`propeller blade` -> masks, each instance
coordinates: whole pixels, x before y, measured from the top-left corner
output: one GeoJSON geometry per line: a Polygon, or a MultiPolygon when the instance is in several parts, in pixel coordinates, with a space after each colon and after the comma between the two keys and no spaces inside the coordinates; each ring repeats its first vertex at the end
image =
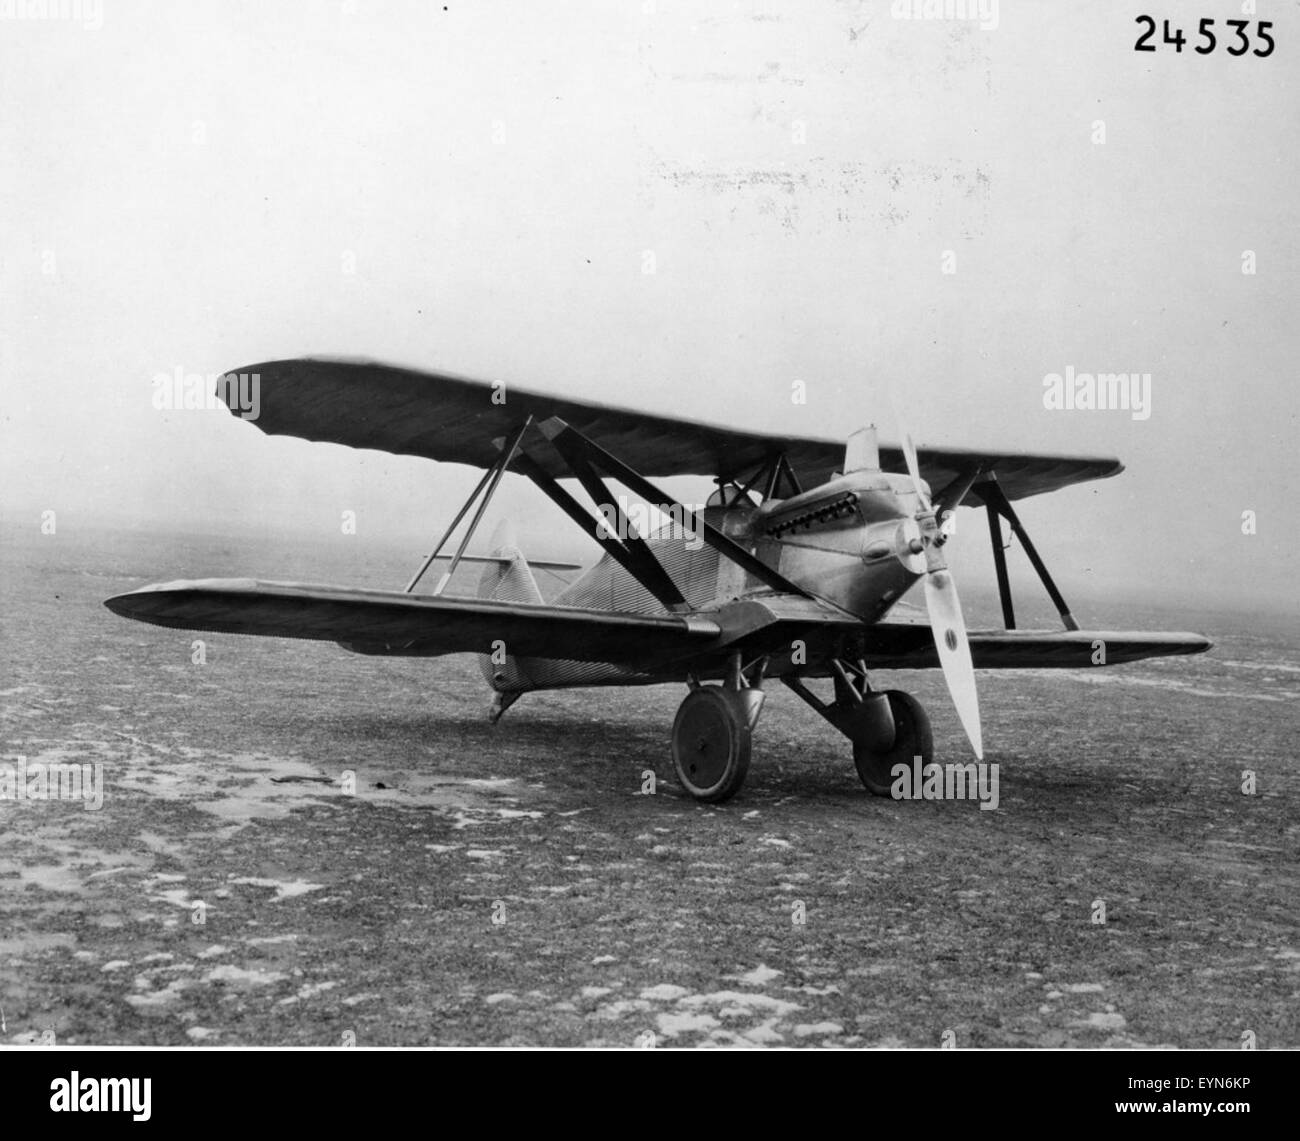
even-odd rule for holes
{"type": "Polygon", "coordinates": [[[923,582],[932,633],[945,680],[959,717],[977,758],[983,759],[982,735],[975,676],[965,624],[955,584],[950,573],[943,569],[928,571],[923,582]]]}
{"type": "Polygon", "coordinates": [[[927,512],[932,510],[931,504],[921,479],[918,458],[916,448],[909,431],[904,427],[901,432],[902,438],[902,445],[908,470],[923,508],[927,512]]]}
{"type": "Polygon", "coordinates": [[[983,760],[983,745],[976,682],[964,618],[956,588],[941,548],[945,536],[941,535],[932,505],[921,479],[918,456],[914,442],[895,403],[895,414],[899,427],[906,464],[922,509],[916,517],[924,539],[927,569],[924,579],[925,596],[932,635],[949,692],[977,759],[983,760]]]}

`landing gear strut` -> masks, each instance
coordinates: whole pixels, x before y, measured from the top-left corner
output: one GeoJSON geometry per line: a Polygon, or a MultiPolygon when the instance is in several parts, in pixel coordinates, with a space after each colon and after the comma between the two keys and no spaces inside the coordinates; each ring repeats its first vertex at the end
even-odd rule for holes
{"type": "Polygon", "coordinates": [[[749,767],[752,733],[760,714],[765,695],[761,689],[761,666],[756,676],[746,676],[737,654],[725,684],[704,686],[695,683],[677,711],[672,730],[672,753],[676,774],[683,787],[694,799],[709,803],[719,803],[732,797],[742,786],[749,767]]]}
{"type": "Polygon", "coordinates": [[[902,691],[873,692],[868,685],[864,663],[831,662],[834,675],[835,699],[830,705],[822,701],[796,677],[783,677],[785,684],[851,741],[855,766],[863,785],[876,796],[889,796],[894,782],[893,767],[901,763],[911,768],[915,757],[920,756],[923,770],[933,759],[933,741],[930,723],[923,707],[914,697],[902,691]]]}

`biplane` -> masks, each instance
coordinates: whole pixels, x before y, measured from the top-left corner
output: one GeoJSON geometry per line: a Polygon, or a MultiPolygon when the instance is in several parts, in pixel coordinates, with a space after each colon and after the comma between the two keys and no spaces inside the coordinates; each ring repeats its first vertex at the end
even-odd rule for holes
{"type": "Polygon", "coordinates": [[[260,415],[254,422],[263,432],[475,466],[483,477],[403,591],[238,579],[180,581],[142,587],[105,602],[115,614],[170,628],[332,641],[357,654],[425,657],[467,652],[480,655],[494,721],[524,693],[557,688],[679,683],[688,687],[671,727],[671,750],[676,776],[690,796],[709,803],[733,797],[745,780],[768,681],[779,680],[849,740],[860,781],[876,795],[890,795],[894,765],[933,761],[933,737],[927,712],[908,692],[872,688],[871,671],[940,668],[975,756],[984,756],[975,669],[1086,668],[1207,650],[1211,644],[1200,634],[1081,630],[1015,510],[1015,501],[1123,471],[1115,458],[915,447],[904,430],[899,447],[879,444],[873,426],[856,430],[843,441],[756,433],[540,394],[466,378],[361,361],[296,358],[253,365],[220,378],[218,390],[251,373],[260,380],[260,415]],[[469,554],[468,547],[505,473],[526,477],[601,547],[600,558],[547,602],[538,585],[531,565],[510,536],[499,533],[489,554],[469,554]],[[985,509],[1005,629],[968,631],[945,555],[953,512],[963,506],[985,509]],[[1062,631],[1017,629],[1005,550],[1004,523],[1016,537],[1061,617],[1062,631]],[[661,491],[654,478],[708,476],[716,485],[703,509],[692,511],[661,491]],[[611,480],[674,521],[657,529],[635,527],[611,480]],[[474,596],[445,592],[454,573],[465,561],[483,564],[474,596]],[[920,581],[929,623],[898,618],[894,607],[920,581]],[[470,520],[432,592],[418,588],[466,517],[470,520]],[[830,679],[820,697],[807,682],[830,679]]]}

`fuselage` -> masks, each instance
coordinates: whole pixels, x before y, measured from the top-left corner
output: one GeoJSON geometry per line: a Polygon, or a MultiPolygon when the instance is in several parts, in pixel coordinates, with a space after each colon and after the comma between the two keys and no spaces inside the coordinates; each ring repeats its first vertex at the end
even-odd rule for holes
{"type": "MultiPolygon", "coordinates": [[[[704,521],[735,541],[809,595],[868,624],[880,621],[926,570],[916,515],[921,506],[910,478],[872,470],[843,474],[816,488],[782,500],[770,499],[758,504],[731,484],[721,490],[701,512],[704,521]]],[[[706,614],[743,599],[772,593],[771,588],[709,546],[689,519],[664,526],[646,537],[647,546],[677,586],[688,609],[706,614]]],[[[611,684],[645,684],[673,679],[660,673],[644,673],[609,664],[521,657],[485,673],[495,689],[516,690],[611,684]]],[[[639,613],[665,613],[665,605],[608,553],[550,602],[556,605],[639,613]]]]}

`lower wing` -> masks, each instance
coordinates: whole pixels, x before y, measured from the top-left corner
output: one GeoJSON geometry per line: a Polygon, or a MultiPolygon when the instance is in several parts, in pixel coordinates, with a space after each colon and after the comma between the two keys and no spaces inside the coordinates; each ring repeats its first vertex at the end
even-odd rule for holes
{"type": "Polygon", "coordinates": [[[104,604],[118,615],[161,626],[200,631],[331,641],[362,653],[431,656],[463,652],[492,653],[500,642],[511,656],[554,657],[586,661],[643,663],[671,661],[718,637],[721,628],[709,619],[693,615],[643,615],[492,600],[238,579],[216,579],[156,584],[110,598],[104,604]]]}
{"type": "MultiPolygon", "coordinates": [[[[433,656],[463,652],[492,653],[500,642],[511,656],[609,663],[649,671],[677,662],[684,669],[724,663],[728,654],[788,656],[795,641],[803,643],[812,672],[829,657],[861,659],[873,669],[936,668],[939,664],[928,625],[888,622],[868,626],[806,598],[776,594],[746,598],[709,614],[638,614],[480,599],[237,579],[159,583],[108,599],[104,605],[118,615],[166,627],[204,631],[332,641],[359,652],[378,655],[433,656]]],[[[1206,651],[1212,644],[1200,634],[1115,631],[992,631],[972,631],[969,636],[974,666],[979,669],[1088,667],[1206,651]]]]}
{"type": "MultiPolygon", "coordinates": [[[[1186,632],[971,630],[969,638],[973,662],[976,669],[1041,668],[1073,668],[1117,664],[1155,657],[1201,653],[1211,648],[1212,643],[1200,634],[1186,632]]],[[[931,668],[939,665],[929,627],[885,623],[868,630],[865,659],[868,665],[877,668],[931,668]]]]}

